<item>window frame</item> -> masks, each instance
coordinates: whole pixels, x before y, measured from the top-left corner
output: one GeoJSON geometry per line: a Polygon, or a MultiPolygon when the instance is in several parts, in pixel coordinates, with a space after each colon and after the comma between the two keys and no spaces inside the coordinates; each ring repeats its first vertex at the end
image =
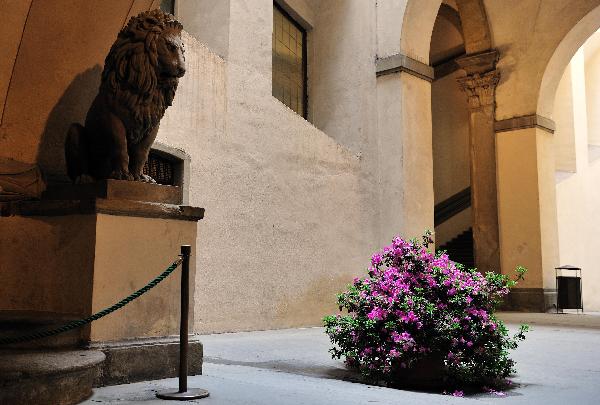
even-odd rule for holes
{"type": "Polygon", "coordinates": [[[159,3],[159,8],[164,12],[169,13],[174,16],[175,16],[175,11],[176,7],[175,2],[176,4],[176,0],[172,0],[172,1],[171,5],[170,10],[164,10],[162,7],[162,0],[160,4],[159,3]]]}
{"type": "MultiPolygon", "coordinates": [[[[307,30],[275,0],[273,2],[273,8],[278,10],[285,17],[301,32],[302,36],[302,73],[303,77],[302,84],[303,88],[302,107],[302,114],[300,114],[295,111],[298,115],[308,120],[308,80],[307,35],[307,30]]],[[[273,87],[272,92],[273,94],[273,87]]]]}

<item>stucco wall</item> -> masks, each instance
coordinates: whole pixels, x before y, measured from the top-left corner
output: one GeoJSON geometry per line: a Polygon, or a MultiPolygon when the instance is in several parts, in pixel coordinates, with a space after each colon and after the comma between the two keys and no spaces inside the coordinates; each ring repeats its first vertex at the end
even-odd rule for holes
{"type": "Polygon", "coordinates": [[[563,39],[584,16],[600,5],[600,0],[576,0],[562,1],[530,0],[526,1],[518,0],[483,0],[489,23],[494,47],[500,51],[501,58],[498,65],[502,73],[501,80],[496,91],[496,119],[500,120],[537,112],[545,116],[550,116],[552,111],[551,106],[557,84],[568,61],[577,49],[598,27],[597,17],[583,22],[586,28],[578,38],[579,44],[571,49],[571,53],[564,57],[564,64],[551,72],[548,76],[557,76],[552,79],[547,78],[547,83],[541,84],[548,64],[555,51],[563,39]],[[552,88],[541,100],[542,106],[538,108],[540,89],[543,85],[552,88]],[[510,17],[507,17],[507,10],[510,10],[510,17]]]}
{"type": "MultiPolygon", "coordinates": [[[[555,117],[576,123],[570,134],[556,134],[560,137],[570,135],[575,148],[576,162],[576,171],[567,176],[561,176],[556,186],[560,265],[571,264],[582,268],[584,308],[588,311],[600,311],[600,271],[597,264],[600,260],[600,252],[597,245],[600,225],[600,191],[597,186],[600,181],[600,160],[589,161],[588,154],[589,135],[588,130],[589,110],[586,106],[586,93],[588,89],[592,90],[595,82],[592,75],[586,75],[586,71],[596,71],[600,68],[597,58],[586,58],[582,48],[574,57],[564,74],[559,89],[565,82],[573,96],[571,104],[559,102],[558,97],[555,106],[555,117]]],[[[557,120],[557,127],[559,130],[564,127],[557,120]]]]}
{"type": "MultiPolygon", "coordinates": [[[[457,72],[432,82],[433,165],[434,200],[436,204],[441,202],[455,194],[470,186],[469,127],[469,115],[465,94],[460,90],[456,79],[462,72],[457,72]]],[[[451,223],[443,227],[436,227],[436,244],[440,245],[464,231],[471,225],[471,216],[462,215],[451,223]]]]}
{"type": "Polygon", "coordinates": [[[210,49],[223,58],[227,58],[229,43],[229,17],[230,5],[229,0],[177,0],[175,3],[175,13],[177,18],[191,35],[203,43],[207,45],[210,49]]]}
{"type": "MultiPolygon", "coordinates": [[[[269,51],[249,50],[253,56],[242,60],[236,46],[230,46],[229,62],[225,62],[192,37],[185,35],[188,70],[181,82],[172,108],[168,110],[162,122],[158,140],[162,143],[185,150],[191,157],[190,204],[206,207],[206,215],[198,228],[195,330],[199,332],[219,332],[233,330],[276,328],[319,324],[323,315],[335,310],[335,294],[356,275],[363,273],[374,244],[375,227],[372,220],[376,207],[363,176],[359,157],[294,113],[270,95],[270,42],[247,41],[246,46],[266,46],[269,51]],[[252,63],[254,55],[268,57],[268,64],[258,58],[252,63]]],[[[262,34],[270,38],[270,26],[262,34]]],[[[231,36],[240,35],[232,26],[231,36]]],[[[232,20],[236,18],[237,11],[232,8],[232,20]]]]}

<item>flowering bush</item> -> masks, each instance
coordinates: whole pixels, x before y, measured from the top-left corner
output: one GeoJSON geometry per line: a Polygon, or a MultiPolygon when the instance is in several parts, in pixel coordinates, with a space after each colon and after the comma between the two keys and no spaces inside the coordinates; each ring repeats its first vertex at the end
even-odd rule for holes
{"type": "MultiPolygon", "coordinates": [[[[484,275],[473,269],[464,269],[462,265],[452,262],[445,253],[431,254],[427,248],[433,242],[428,232],[423,238],[423,243],[394,238],[393,243],[372,256],[367,277],[354,279],[346,291],[337,297],[340,308],[348,311],[348,315],[332,315],[324,318],[325,329],[334,346],[330,351],[335,359],[344,356],[347,366],[358,368],[368,380],[400,384],[400,377],[422,360],[438,359],[446,383],[454,385],[495,385],[513,372],[514,363],[508,356],[508,351],[517,347],[517,342],[523,339],[527,328],[524,324],[517,335],[509,338],[507,329],[502,322],[494,317],[494,312],[502,299],[516,283],[505,275],[489,272],[484,275]]],[[[518,266],[517,271],[519,280],[527,270],[518,266]]]]}

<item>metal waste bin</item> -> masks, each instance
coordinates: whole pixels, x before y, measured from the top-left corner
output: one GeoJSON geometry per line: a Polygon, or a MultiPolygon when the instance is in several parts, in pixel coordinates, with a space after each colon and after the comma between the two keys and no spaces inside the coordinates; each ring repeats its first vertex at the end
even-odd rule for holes
{"type": "Polygon", "coordinates": [[[582,269],[571,265],[564,265],[559,267],[555,268],[557,296],[557,304],[556,308],[557,314],[560,310],[567,309],[577,309],[578,313],[580,308],[583,313],[582,290],[582,269]],[[574,272],[574,275],[562,275],[565,271],[570,272],[574,272]]]}

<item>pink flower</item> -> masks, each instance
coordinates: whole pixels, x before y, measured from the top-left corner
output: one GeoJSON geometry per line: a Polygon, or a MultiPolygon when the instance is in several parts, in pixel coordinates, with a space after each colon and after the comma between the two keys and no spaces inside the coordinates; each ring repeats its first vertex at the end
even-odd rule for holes
{"type": "Polygon", "coordinates": [[[382,263],[382,256],[379,254],[377,253],[372,256],[371,261],[374,267],[382,263]]]}
{"type": "Polygon", "coordinates": [[[409,323],[418,321],[419,318],[417,317],[413,311],[409,311],[409,312],[401,317],[402,321],[405,322],[409,323]]]}
{"type": "Polygon", "coordinates": [[[367,315],[368,319],[373,320],[381,320],[387,317],[387,311],[383,310],[382,308],[376,307],[375,306],[367,315]]]}

